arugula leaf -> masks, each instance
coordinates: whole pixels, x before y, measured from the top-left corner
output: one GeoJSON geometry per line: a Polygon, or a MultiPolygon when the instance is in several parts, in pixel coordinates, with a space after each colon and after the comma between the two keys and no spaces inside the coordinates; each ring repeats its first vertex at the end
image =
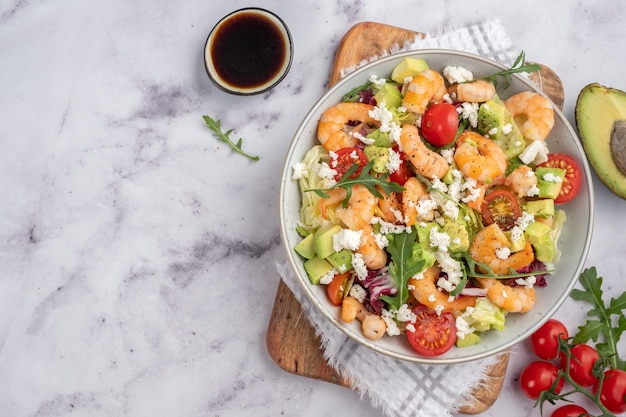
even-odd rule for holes
{"type": "Polygon", "coordinates": [[[213,132],[214,135],[218,140],[227,144],[235,151],[240,154],[254,161],[258,161],[260,158],[257,156],[252,156],[246,153],[242,149],[242,137],[235,144],[229,137],[233,129],[230,129],[225,132],[223,132],[221,128],[221,124],[220,120],[214,120],[209,116],[205,115],[202,116],[205,123],[213,132]]]}
{"type": "Polygon", "coordinates": [[[536,64],[526,64],[525,57],[525,52],[521,51],[511,67],[509,69],[497,72],[493,74],[481,78],[492,82],[496,87],[498,77],[504,78],[506,82],[504,89],[508,88],[512,81],[512,74],[517,73],[524,73],[522,72],[530,73],[535,72],[541,70],[540,65],[536,64]]]}
{"type": "Polygon", "coordinates": [[[381,177],[373,177],[370,173],[375,160],[370,160],[365,166],[356,178],[349,178],[355,173],[359,166],[358,164],[354,164],[349,168],[341,179],[334,185],[326,189],[313,189],[303,190],[306,192],[314,192],[323,198],[329,198],[327,192],[336,188],[344,188],[347,192],[342,204],[343,208],[347,207],[348,202],[352,194],[352,187],[357,184],[360,184],[367,188],[374,196],[380,199],[384,198],[383,194],[377,189],[377,185],[387,194],[394,192],[403,192],[405,188],[394,182],[386,181],[390,173],[383,174],[381,177]]]}
{"type": "Polygon", "coordinates": [[[397,293],[393,296],[382,296],[379,298],[388,303],[391,308],[397,310],[408,301],[408,283],[409,279],[422,270],[426,264],[424,259],[417,259],[413,256],[413,247],[416,241],[417,235],[417,229],[412,228],[410,232],[404,232],[400,234],[390,235],[389,240],[388,251],[391,256],[391,261],[389,265],[389,271],[397,287],[397,293]]]}
{"type": "Polygon", "coordinates": [[[369,81],[357,87],[356,87],[343,95],[342,100],[344,102],[355,102],[359,100],[361,91],[364,91],[370,88],[372,84],[373,83],[369,81]]]}
{"type": "Polygon", "coordinates": [[[626,307],[626,292],[622,293],[619,297],[610,299],[608,308],[604,303],[602,287],[603,279],[597,275],[596,267],[592,267],[583,271],[578,280],[585,290],[573,289],[569,296],[576,300],[591,303],[594,307],[588,311],[587,316],[596,318],[589,318],[584,325],[578,327],[579,330],[573,338],[574,343],[585,343],[590,340],[594,341],[598,353],[609,358],[612,368],[626,370],[626,362],[619,357],[617,349],[617,343],[626,329],[626,318],[624,314],[626,307]],[[602,342],[598,341],[602,335],[602,342]],[[617,316],[614,321],[613,316],[617,316]]]}

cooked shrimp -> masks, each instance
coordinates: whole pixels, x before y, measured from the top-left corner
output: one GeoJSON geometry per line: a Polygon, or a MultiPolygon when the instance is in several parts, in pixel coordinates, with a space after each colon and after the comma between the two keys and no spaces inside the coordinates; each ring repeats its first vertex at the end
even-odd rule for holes
{"type": "Polygon", "coordinates": [[[525,91],[514,95],[504,101],[505,106],[512,116],[515,122],[524,137],[530,140],[545,140],[550,132],[554,125],[554,111],[550,101],[543,96],[537,93],[529,91],[525,91]]]}
{"type": "MultiPolygon", "coordinates": [[[[360,230],[367,226],[374,215],[377,204],[377,198],[364,186],[360,184],[355,184],[352,188],[352,194],[345,209],[341,204],[334,210],[334,217],[339,220],[347,227],[352,230],[360,230]]],[[[337,188],[332,190],[328,193],[329,197],[320,199],[318,204],[322,217],[328,219],[327,209],[342,202],[347,197],[347,191],[342,188],[337,188]]]]}
{"type": "Polygon", "coordinates": [[[383,268],[387,262],[387,252],[379,247],[374,236],[373,227],[368,224],[361,229],[362,231],[360,245],[356,252],[362,255],[364,264],[370,269],[375,270],[383,268]]]}
{"type": "Polygon", "coordinates": [[[520,197],[526,197],[531,196],[533,190],[536,189],[537,183],[537,178],[533,170],[526,165],[521,165],[509,174],[504,181],[504,184],[510,187],[520,197]]]}
{"type": "Polygon", "coordinates": [[[506,157],[503,151],[498,144],[487,138],[473,131],[466,131],[457,139],[457,147],[454,154],[454,159],[459,169],[465,176],[476,179],[478,181],[489,183],[496,178],[504,174],[507,166],[506,157]]]}
{"type": "Polygon", "coordinates": [[[443,156],[427,148],[420,138],[419,132],[417,126],[406,124],[401,127],[400,141],[403,149],[412,164],[419,173],[431,179],[436,178],[442,178],[448,170],[449,166],[443,156]]]}
{"type": "Polygon", "coordinates": [[[467,296],[459,296],[450,300],[450,296],[445,292],[437,288],[436,282],[439,278],[441,270],[439,266],[433,266],[425,270],[421,279],[411,278],[408,283],[411,287],[411,293],[418,302],[435,310],[440,310],[446,312],[459,311],[475,304],[475,298],[467,296]]]}
{"type": "Polygon", "coordinates": [[[380,217],[387,222],[395,224],[403,221],[402,206],[399,198],[398,193],[394,192],[387,194],[383,190],[379,188],[379,192],[385,197],[378,200],[378,208],[380,212],[380,217]]]}
{"type": "Polygon", "coordinates": [[[404,184],[405,189],[402,194],[402,203],[404,219],[404,223],[408,226],[414,226],[418,220],[430,221],[434,219],[434,210],[437,206],[427,207],[420,208],[420,201],[430,199],[429,194],[425,186],[415,177],[410,177],[404,184]]]}
{"type": "Polygon", "coordinates": [[[516,286],[513,287],[505,284],[498,279],[488,278],[476,278],[479,282],[487,291],[487,296],[493,303],[507,311],[513,313],[524,313],[528,311],[533,307],[535,300],[535,291],[534,287],[516,286]]]}
{"type": "Polygon", "coordinates": [[[341,316],[343,321],[349,323],[356,319],[362,321],[369,313],[364,304],[360,302],[355,298],[351,296],[347,296],[343,299],[341,311],[341,316]]]}
{"type": "Polygon", "coordinates": [[[470,102],[481,103],[493,98],[496,92],[495,87],[490,81],[484,80],[475,80],[475,81],[453,84],[448,88],[449,95],[456,97],[456,100],[460,102],[470,102]]]}
{"type": "Polygon", "coordinates": [[[363,319],[362,324],[362,331],[365,338],[372,340],[377,340],[384,336],[387,329],[387,324],[380,315],[374,314],[369,314],[363,319]]]}
{"type": "Polygon", "coordinates": [[[352,132],[358,132],[364,124],[372,124],[377,125],[379,122],[371,116],[369,112],[374,109],[374,106],[363,103],[354,103],[342,102],[326,110],[322,115],[319,122],[317,131],[318,139],[324,148],[330,151],[335,151],[342,148],[351,147],[358,143],[359,139],[352,134],[352,132]],[[353,122],[356,126],[350,126],[353,122]]]}
{"type": "Polygon", "coordinates": [[[402,104],[408,111],[416,113],[424,113],[429,103],[432,102],[442,101],[446,92],[445,81],[441,75],[436,71],[428,69],[417,74],[411,81],[407,87],[402,104]]]}
{"type": "Polygon", "coordinates": [[[526,245],[521,251],[510,253],[511,244],[504,233],[495,222],[479,231],[474,237],[470,246],[470,254],[471,258],[478,262],[488,265],[495,274],[502,275],[510,273],[510,269],[517,270],[529,265],[534,259],[534,253],[530,242],[526,240],[526,245]]]}

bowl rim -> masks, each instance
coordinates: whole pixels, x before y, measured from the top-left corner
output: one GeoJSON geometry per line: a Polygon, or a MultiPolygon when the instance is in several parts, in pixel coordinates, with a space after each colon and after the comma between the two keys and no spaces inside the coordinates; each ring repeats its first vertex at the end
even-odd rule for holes
{"type": "MultiPolygon", "coordinates": [[[[591,172],[586,159],[582,167],[588,192],[588,215],[586,227],[587,232],[580,259],[566,289],[554,303],[551,308],[524,332],[492,349],[464,357],[450,357],[409,355],[394,351],[379,345],[351,331],[326,309],[314,293],[307,277],[301,277],[296,262],[302,262],[288,245],[287,232],[287,222],[284,203],[286,189],[291,181],[292,159],[299,138],[314,115],[330,96],[350,82],[352,78],[369,71],[373,68],[389,61],[399,60],[405,57],[421,57],[433,55],[460,56],[505,70],[509,68],[498,62],[469,52],[446,49],[430,48],[391,54],[367,63],[347,74],[335,83],[313,104],[299,124],[292,138],[284,159],[279,192],[279,217],[281,240],[291,271],[295,274],[299,286],[315,309],[350,339],[388,357],[409,362],[427,364],[452,364],[473,361],[500,354],[528,337],[556,313],[568,297],[583,269],[591,245],[594,223],[594,192],[591,172]]],[[[559,107],[542,91],[528,79],[518,74],[512,76],[530,90],[540,93],[550,101],[557,117],[561,119],[572,138],[579,137],[559,107]]],[[[583,158],[585,154],[579,141],[574,141],[574,145],[583,158]]]]}

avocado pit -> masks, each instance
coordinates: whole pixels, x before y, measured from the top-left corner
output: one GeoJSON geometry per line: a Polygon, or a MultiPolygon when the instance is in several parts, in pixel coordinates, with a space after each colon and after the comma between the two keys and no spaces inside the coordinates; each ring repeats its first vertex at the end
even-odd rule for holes
{"type": "Polygon", "coordinates": [[[614,122],[613,128],[611,133],[610,146],[610,150],[612,158],[616,166],[622,174],[626,176],[626,120],[619,120],[614,122]]]}

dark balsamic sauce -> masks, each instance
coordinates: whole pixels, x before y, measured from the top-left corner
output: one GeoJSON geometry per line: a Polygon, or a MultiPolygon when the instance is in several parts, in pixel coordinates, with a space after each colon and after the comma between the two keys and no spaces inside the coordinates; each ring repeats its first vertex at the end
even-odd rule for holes
{"type": "Polygon", "coordinates": [[[287,57],[287,51],[281,30],[273,21],[262,15],[253,12],[238,14],[227,20],[220,26],[214,38],[211,50],[211,58],[216,71],[220,78],[226,83],[239,88],[254,88],[266,84],[278,75],[287,57]]]}

